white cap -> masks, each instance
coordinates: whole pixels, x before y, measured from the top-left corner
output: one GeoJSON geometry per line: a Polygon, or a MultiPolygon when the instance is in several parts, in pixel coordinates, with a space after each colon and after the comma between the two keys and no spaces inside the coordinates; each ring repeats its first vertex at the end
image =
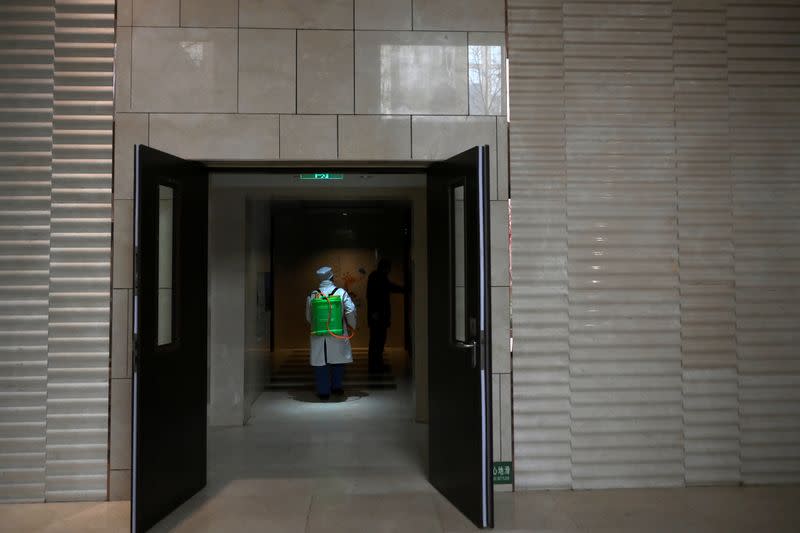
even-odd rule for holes
{"type": "Polygon", "coordinates": [[[323,266],[318,269],[316,273],[320,281],[330,280],[333,276],[333,271],[331,267],[327,266],[323,266]]]}

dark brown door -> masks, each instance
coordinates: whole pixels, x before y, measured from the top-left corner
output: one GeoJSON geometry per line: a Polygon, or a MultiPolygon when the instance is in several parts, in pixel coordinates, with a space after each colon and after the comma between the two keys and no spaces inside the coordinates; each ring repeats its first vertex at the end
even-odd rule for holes
{"type": "Polygon", "coordinates": [[[430,478],[433,485],[479,527],[493,527],[493,491],[491,473],[492,448],[490,292],[489,261],[489,175],[488,146],[473,148],[448,160],[432,165],[428,173],[429,305],[429,432],[430,478]]]}
{"type": "Polygon", "coordinates": [[[138,144],[135,148],[136,185],[135,192],[135,251],[133,419],[132,452],[133,459],[131,528],[134,533],[144,532],[206,485],[207,392],[207,222],[208,172],[202,164],[185,160],[138,144]]]}

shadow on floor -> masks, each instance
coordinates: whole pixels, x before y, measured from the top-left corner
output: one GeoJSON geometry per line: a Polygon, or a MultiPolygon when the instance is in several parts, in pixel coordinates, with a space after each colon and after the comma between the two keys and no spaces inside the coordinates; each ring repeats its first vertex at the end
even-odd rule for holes
{"type": "Polygon", "coordinates": [[[315,392],[310,390],[288,390],[288,396],[294,400],[299,402],[310,403],[342,403],[351,400],[357,400],[369,396],[368,392],[360,390],[345,390],[343,395],[333,395],[327,400],[323,400],[319,399],[315,392]]]}

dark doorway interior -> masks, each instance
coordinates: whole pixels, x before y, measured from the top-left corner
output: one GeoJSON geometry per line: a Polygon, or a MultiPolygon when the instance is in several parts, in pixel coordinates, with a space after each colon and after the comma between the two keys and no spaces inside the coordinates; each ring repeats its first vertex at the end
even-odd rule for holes
{"type": "Polygon", "coordinates": [[[397,380],[410,377],[412,363],[410,281],[411,207],[403,201],[357,201],[323,201],[277,202],[272,205],[272,273],[274,284],[272,308],[286,311],[272,314],[271,343],[273,356],[268,390],[295,390],[310,389],[314,377],[307,363],[307,326],[298,305],[318,284],[314,271],[322,265],[332,266],[336,285],[346,290],[356,305],[359,323],[355,336],[351,340],[355,360],[345,375],[347,389],[392,389],[397,387],[397,380]],[[371,332],[368,326],[367,288],[369,275],[376,269],[379,260],[385,258],[392,262],[391,281],[409,290],[391,295],[392,327],[388,329],[386,366],[382,372],[367,372],[367,353],[371,332]],[[403,357],[399,360],[397,353],[403,351],[403,357]]]}

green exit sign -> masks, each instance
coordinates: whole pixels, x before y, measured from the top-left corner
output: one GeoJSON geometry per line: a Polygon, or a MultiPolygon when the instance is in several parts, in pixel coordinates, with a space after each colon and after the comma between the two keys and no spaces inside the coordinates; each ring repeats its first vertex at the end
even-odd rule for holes
{"type": "Polygon", "coordinates": [[[344,174],[324,173],[312,173],[310,174],[300,174],[300,180],[316,180],[320,181],[339,180],[344,180],[344,174]]]}
{"type": "Polygon", "coordinates": [[[492,471],[493,475],[493,484],[512,484],[513,477],[512,462],[494,462],[492,471]]]}

